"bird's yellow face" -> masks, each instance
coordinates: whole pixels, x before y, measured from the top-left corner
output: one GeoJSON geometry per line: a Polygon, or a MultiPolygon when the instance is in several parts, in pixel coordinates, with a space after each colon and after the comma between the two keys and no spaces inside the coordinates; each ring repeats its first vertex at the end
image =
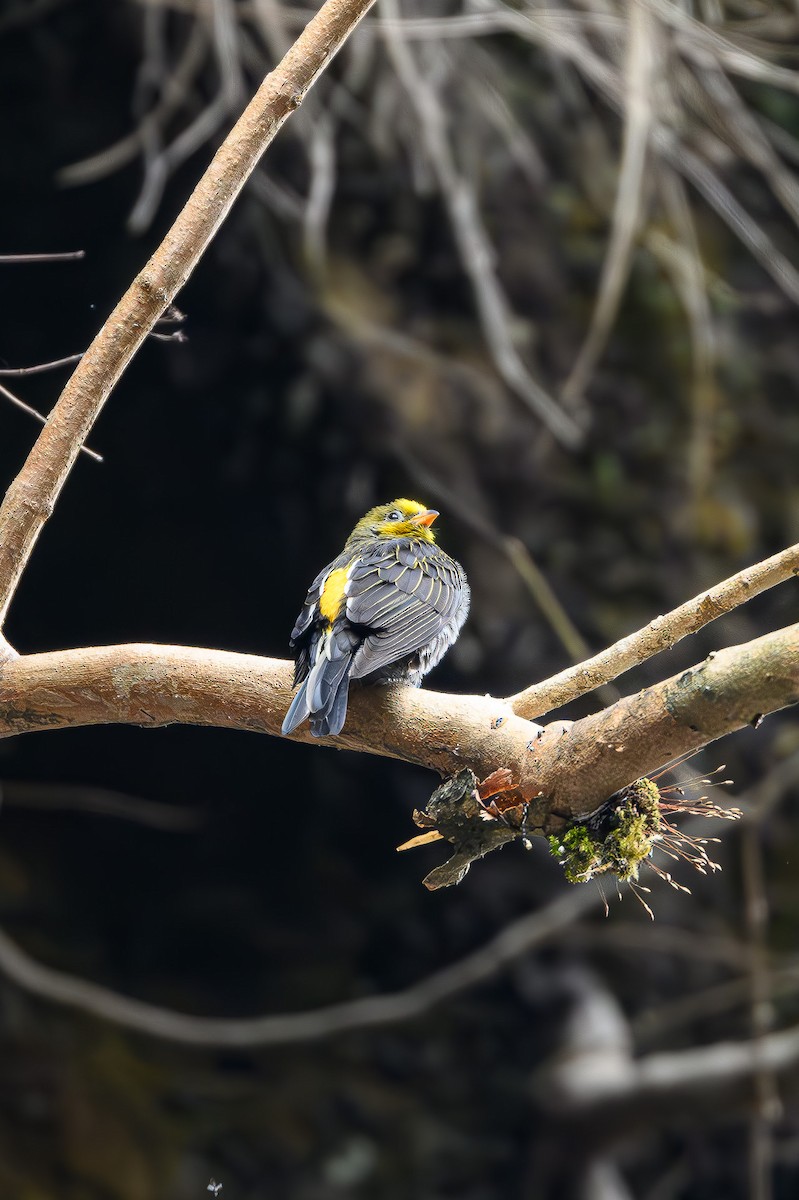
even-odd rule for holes
{"type": "Polygon", "coordinates": [[[372,509],[357,523],[348,541],[358,541],[375,536],[388,539],[404,537],[409,537],[430,542],[435,542],[435,535],[431,527],[439,514],[437,510],[428,508],[420,502],[403,498],[372,509]]]}

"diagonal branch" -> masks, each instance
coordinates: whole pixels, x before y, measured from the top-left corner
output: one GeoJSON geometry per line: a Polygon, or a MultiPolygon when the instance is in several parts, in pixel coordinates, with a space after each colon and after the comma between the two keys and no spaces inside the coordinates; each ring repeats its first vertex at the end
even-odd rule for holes
{"type": "Polygon", "coordinates": [[[165,239],[110,315],[70,379],[18,477],[13,482],[0,508],[0,628],[38,535],[51,512],[81,446],[110,393],[154,325],[191,274],[268,145],[375,0],[327,0],[274,71],[268,75],[211,162],[165,239]]]}
{"type": "Polygon", "coordinates": [[[507,699],[514,713],[531,720],[562,706],[608,682],[666,649],[764,591],[799,574],[799,542],[773,556],[741,571],[619,641],[591,658],[528,688],[507,699]]]}

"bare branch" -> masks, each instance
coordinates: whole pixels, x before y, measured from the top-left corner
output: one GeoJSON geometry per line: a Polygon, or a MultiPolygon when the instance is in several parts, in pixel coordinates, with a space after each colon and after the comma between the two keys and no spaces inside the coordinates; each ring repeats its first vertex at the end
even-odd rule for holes
{"type": "Polygon", "coordinates": [[[64,358],[45,363],[37,364],[33,366],[21,368],[4,368],[0,369],[0,377],[14,377],[34,375],[48,372],[64,366],[72,365],[80,361],[82,357],[82,353],[78,353],[64,358]]]}
{"type": "Polygon", "coordinates": [[[92,343],[68,383],[17,479],[13,482],[0,509],[0,627],[36,540],[49,516],[82,443],[120,376],[155,324],[190,275],[269,143],[369,8],[374,0],[327,0],[276,69],[268,75],[212,161],[163,242],[121,300],[92,343]]]}
{"type": "MultiPolygon", "coordinates": [[[[563,722],[554,722],[542,731],[514,714],[507,701],[475,696],[456,696],[404,687],[369,688],[353,691],[344,733],[321,743],[304,728],[293,739],[389,756],[452,776],[467,766],[482,780],[501,767],[511,773],[510,795],[529,805],[529,834],[548,833],[597,809],[612,793],[660,765],[799,700],[799,624],[712,655],[703,663],[575,723],[565,732],[563,722]]],[[[44,729],[111,723],[159,726],[177,722],[278,734],[291,694],[292,666],[287,662],[213,650],[163,646],[129,645],[63,651],[19,657],[0,666],[0,737],[44,729]]]]}
{"type": "MultiPolygon", "coordinates": [[[[48,419],[36,409],[20,398],[4,385],[0,384],[0,394],[12,404],[44,426],[48,419]]],[[[99,454],[85,445],[80,445],[80,451],[95,461],[102,463],[104,458],[99,454]]],[[[37,370],[47,370],[59,364],[51,363],[43,366],[37,370]]],[[[35,373],[38,368],[28,368],[27,373],[35,373]]],[[[26,368],[21,370],[17,373],[21,374],[26,373],[26,368]]],[[[0,375],[9,374],[13,372],[0,372],[0,375]]],[[[79,359],[82,356],[75,356],[79,359]]]]}
{"type": "Polygon", "coordinates": [[[13,264],[26,264],[44,262],[50,263],[54,262],[82,260],[85,256],[85,251],[80,250],[73,252],[38,253],[0,255],[0,264],[4,265],[13,264]]]}
{"type": "Polygon", "coordinates": [[[590,659],[570,668],[509,698],[508,702],[516,714],[531,720],[551,711],[608,682],[666,649],[764,591],[799,574],[799,543],[745,569],[665,615],[657,617],[645,627],[627,636],[590,659]]]}

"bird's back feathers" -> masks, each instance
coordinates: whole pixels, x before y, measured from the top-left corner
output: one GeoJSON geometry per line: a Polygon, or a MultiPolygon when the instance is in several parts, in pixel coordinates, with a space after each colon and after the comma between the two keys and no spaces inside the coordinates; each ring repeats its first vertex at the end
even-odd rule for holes
{"type": "Polygon", "coordinates": [[[339,733],[345,721],[350,679],[366,682],[406,681],[417,686],[458,635],[469,609],[469,588],[462,567],[429,539],[402,537],[351,546],[314,579],[292,632],[291,645],[296,654],[295,683],[302,684],[285,717],[282,733],[290,733],[308,718],[315,737],[339,733]]]}

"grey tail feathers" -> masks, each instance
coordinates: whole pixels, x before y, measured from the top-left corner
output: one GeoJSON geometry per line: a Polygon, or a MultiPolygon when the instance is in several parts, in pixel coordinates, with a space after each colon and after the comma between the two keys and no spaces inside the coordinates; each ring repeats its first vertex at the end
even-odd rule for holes
{"type": "Polygon", "coordinates": [[[286,735],[291,733],[309,717],[312,736],[318,737],[336,735],[342,730],[346,717],[349,683],[349,673],[352,661],[351,655],[347,654],[339,658],[329,659],[324,655],[317,660],[308,677],[302,684],[291,704],[282,725],[282,733],[286,735]]]}
{"type": "Polygon", "coordinates": [[[302,683],[287,712],[283,722],[281,731],[284,736],[293,732],[309,715],[306,696],[307,690],[307,680],[302,683]]]}

